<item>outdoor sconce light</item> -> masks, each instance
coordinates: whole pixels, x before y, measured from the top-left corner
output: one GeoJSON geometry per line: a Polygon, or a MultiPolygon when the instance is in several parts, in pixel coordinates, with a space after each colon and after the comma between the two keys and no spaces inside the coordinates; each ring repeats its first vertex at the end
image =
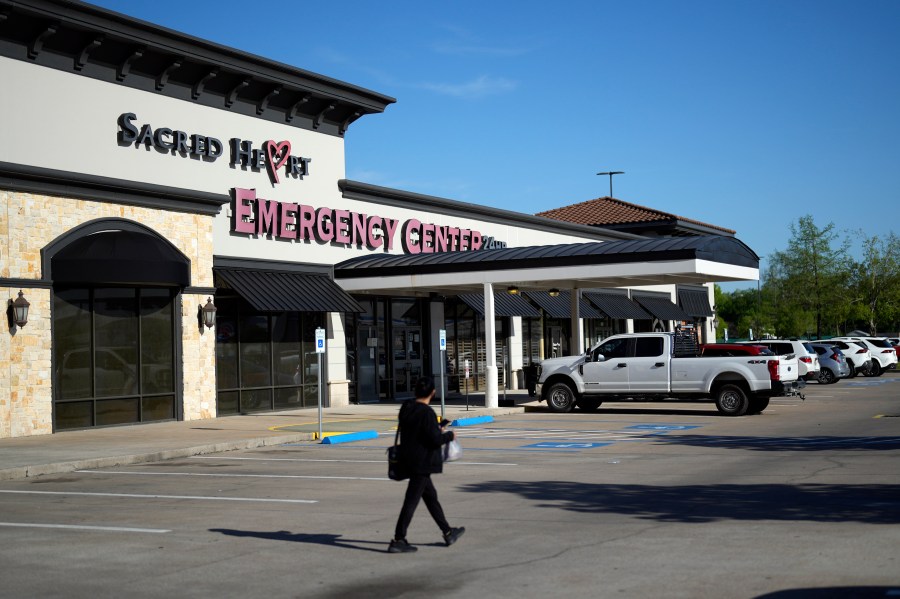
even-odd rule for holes
{"type": "Polygon", "coordinates": [[[548,293],[552,297],[556,297],[560,295],[560,290],[556,288],[551,288],[548,293]]]}
{"type": "Polygon", "coordinates": [[[217,308],[212,302],[211,297],[208,297],[207,303],[201,308],[201,322],[208,328],[212,328],[216,323],[216,316],[217,308]]]}
{"type": "Polygon", "coordinates": [[[519,288],[516,286],[510,286],[507,288],[507,292],[512,295],[515,295],[519,293],[519,288]]]}
{"type": "Polygon", "coordinates": [[[11,302],[13,315],[13,320],[18,327],[21,328],[27,324],[30,304],[25,298],[23,293],[20,289],[17,300],[11,302]]]}

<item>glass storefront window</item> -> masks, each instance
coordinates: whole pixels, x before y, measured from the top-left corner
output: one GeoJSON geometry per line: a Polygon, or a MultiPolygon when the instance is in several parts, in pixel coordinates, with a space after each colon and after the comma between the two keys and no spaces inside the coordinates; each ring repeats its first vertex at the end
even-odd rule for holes
{"type": "Polygon", "coordinates": [[[241,298],[225,296],[217,298],[216,328],[217,384],[217,413],[223,415],[315,406],[317,401],[318,369],[318,357],[315,351],[315,328],[324,327],[324,315],[316,313],[286,312],[269,314],[256,311],[241,298]]]}
{"type": "Polygon", "coordinates": [[[55,429],[60,430],[171,419],[176,418],[175,373],[175,329],[174,306],[175,290],[168,288],[97,287],[54,289],[53,329],[55,429]]]}

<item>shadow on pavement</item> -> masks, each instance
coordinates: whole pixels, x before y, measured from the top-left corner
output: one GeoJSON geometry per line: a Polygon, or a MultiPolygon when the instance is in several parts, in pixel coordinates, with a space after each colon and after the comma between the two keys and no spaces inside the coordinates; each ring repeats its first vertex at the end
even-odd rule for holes
{"type": "Polygon", "coordinates": [[[900,584],[894,587],[874,586],[836,587],[790,589],[759,595],[756,599],[860,599],[879,599],[900,596],[900,584]]]}
{"type": "Polygon", "coordinates": [[[764,451],[814,451],[837,450],[893,450],[900,449],[900,437],[892,436],[876,436],[854,437],[829,436],[793,437],[712,436],[690,435],[655,436],[652,441],[659,444],[705,447],[718,447],[764,451]]]}
{"type": "Polygon", "coordinates": [[[470,493],[509,493],[537,502],[539,507],[587,513],[623,514],[654,521],[692,523],[732,520],[742,521],[759,520],[828,522],[856,522],[872,524],[900,524],[900,485],[704,485],[664,486],[597,484],[552,480],[548,481],[493,481],[463,485],[459,490],[470,493]]]}
{"type": "Polygon", "coordinates": [[[252,531],[229,529],[220,529],[216,528],[209,531],[237,537],[248,537],[280,541],[317,544],[380,553],[387,553],[388,542],[381,542],[351,539],[341,539],[342,535],[294,533],[285,530],[277,531],[252,531]],[[380,546],[384,549],[358,546],[354,543],[380,546]]]}

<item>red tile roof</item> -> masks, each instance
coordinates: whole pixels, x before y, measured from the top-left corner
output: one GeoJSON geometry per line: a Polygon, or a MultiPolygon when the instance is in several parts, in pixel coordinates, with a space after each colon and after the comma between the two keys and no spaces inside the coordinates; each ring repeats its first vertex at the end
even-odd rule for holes
{"type": "Polygon", "coordinates": [[[538,213],[535,215],[562,221],[593,226],[606,226],[620,224],[647,223],[658,223],[662,221],[681,221],[725,232],[734,235],[735,231],[714,225],[649,208],[609,197],[602,197],[595,199],[538,213]]]}

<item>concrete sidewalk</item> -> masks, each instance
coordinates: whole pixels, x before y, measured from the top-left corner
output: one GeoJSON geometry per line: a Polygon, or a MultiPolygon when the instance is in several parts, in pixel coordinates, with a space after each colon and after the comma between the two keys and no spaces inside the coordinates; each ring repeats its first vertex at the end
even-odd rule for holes
{"type": "MultiPolygon", "coordinates": [[[[62,432],[53,434],[0,440],[0,480],[20,479],[39,475],[157,461],[211,453],[314,440],[318,437],[318,409],[308,408],[300,410],[258,413],[184,422],[167,422],[62,432]]],[[[401,402],[354,405],[323,409],[323,434],[374,430],[381,434],[393,432],[401,402]]],[[[450,420],[488,415],[492,416],[524,412],[523,405],[535,401],[524,391],[507,392],[507,397],[516,407],[484,408],[484,395],[470,395],[468,411],[464,398],[448,397],[445,403],[445,417],[450,420]]],[[[441,410],[440,402],[434,401],[431,405],[440,416],[441,410]]]]}

